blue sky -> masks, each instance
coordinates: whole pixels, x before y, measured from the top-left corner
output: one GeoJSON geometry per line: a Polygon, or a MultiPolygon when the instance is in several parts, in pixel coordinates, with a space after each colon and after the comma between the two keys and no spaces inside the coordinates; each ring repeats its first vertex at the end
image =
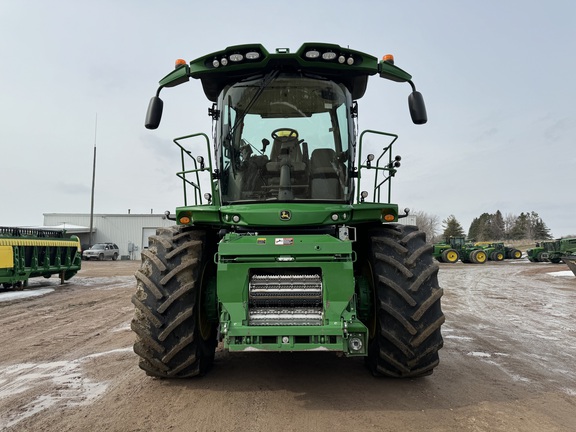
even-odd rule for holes
{"type": "Polygon", "coordinates": [[[142,123],[149,99],[155,92],[158,80],[171,70],[176,58],[192,59],[237,43],[261,43],[270,51],[283,46],[296,51],[304,41],[337,43],[378,57],[393,52],[397,65],[411,73],[427,104],[429,123],[418,127],[411,123],[407,106],[408,86],[371,77],[366,96],[359,101],[359,129],[375,129],[399,134],[396,152],[402,155],[402,164],[393,188],[393,202],[443,218],[453,213],[467,231],[472,219],[484,212],[510,214],[536,210],[556,237],[575,234],[576,199],[569,189],[576,164],[576,55],[576,1],[403,1],[249,1],[74,1],[6,0],[0,3],[0,155],[2,178],[0,185],[0,226],[43,224],[43,213],[89,213],[93,147],[97,143],[95,213],[160,213],[182,204],[181,184],[174,173],[179,169],[179,155],[170,139],[190,133],[212,131],[207,102],[198,81],[163,91],[164,115],[160,129],[147,131],[142,123]]]}

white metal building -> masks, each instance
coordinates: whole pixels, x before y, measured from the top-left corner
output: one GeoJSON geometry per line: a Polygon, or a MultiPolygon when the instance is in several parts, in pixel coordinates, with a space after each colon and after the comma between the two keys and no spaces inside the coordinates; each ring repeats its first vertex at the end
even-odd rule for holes
{"type": "MultiPolygon", "coordinates": [[[[102,242],[110,242],[118,245],[121,259],[128,259],[139,260],[141,251],[148,247],[148,237],[156,233],[156,228],[174,225],[175,221],[167,220],[163,214],[93,214],[92,244],[102,242]]],[[[90,214],[44,213],[44,226],[61,228],[66,229],[67,233],[77,235],[83,247],[89,244],[90,232],[90,214]]]]}

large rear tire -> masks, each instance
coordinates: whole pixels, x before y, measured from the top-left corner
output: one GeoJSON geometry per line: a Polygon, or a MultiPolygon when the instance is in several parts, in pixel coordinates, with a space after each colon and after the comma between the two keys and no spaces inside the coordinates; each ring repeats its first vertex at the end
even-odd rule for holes
{"type": "Polygon", "coordinates": [[[136,274],[137,284],[137,292],[132,298],[132,302],[135,306],[135,313],[131,326],[137,337],[133,351],[140,357],[139,365],[148,375],[167,378],[181,378],[203,375],[212,366],[216,344],[216,324],[208,321],[203,306],[205,289],[211,262],[207,249],[206,233],[181,226],[157,229],[157,235],[150,237],[148,249],[142,252],[142,264],[136,274]]]}
{"type": "Polygon", "coordinates": [[[490,256],[490,260],[495,261],[503,261],[505,258],[505,256],[503,252],[499,251],[493,251],[490,256]]]}
{"type": "Polygon", "coordinates": [[[484,264],[487,260],[488,258],[486,254],[483,250],[473,250],[470,254],[470,261],[475,264],[484,264]]]}
{"type": "Polygon", "coordinates": [[[446,263],[456,263],[459,259],[460,257],[458,251],[454,249],[448,249],[442,252],[442,261],[446,263]]]}
{"type": "Polygon", "coordinates": [[[368,325],[371,330],[368,352],[367,365],[373,374],[398,378],[430,375],[439,362],[438,350],[444,345],[440,329],[445,319],[441,309],[440,300],[443,293],[437,282],[438,265],[433,258],[433,246],[425,242],[425,234],[413,226],[390,224],[378,228],[371,233],[368,257],[372,271],[372,284],[374,296],[373,322],[368,325]]]}

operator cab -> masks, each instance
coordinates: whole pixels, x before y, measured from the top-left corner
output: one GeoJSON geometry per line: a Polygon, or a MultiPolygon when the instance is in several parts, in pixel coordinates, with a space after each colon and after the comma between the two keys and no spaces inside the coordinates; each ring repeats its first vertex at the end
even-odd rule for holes
{"type": "Polygon", "coordinates": [[[323,78],[285,73],[273,73],[239,82],[224,88],[219,98],[220,116],[217,125],[216,140],[217,144],[216,153],[220,175],[220,187],[223,205],[241,202],[282,201],[314,201],[351,202],[352,192],[350,156],[353,137],[353,124],[349,115],[352,102],[350,93],[344,85],[323,78]]]}

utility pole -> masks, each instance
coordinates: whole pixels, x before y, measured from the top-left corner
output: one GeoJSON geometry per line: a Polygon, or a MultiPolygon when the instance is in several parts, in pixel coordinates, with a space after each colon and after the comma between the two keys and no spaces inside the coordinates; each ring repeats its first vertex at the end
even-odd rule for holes
{"type": "Polygon", "coordinates": [[[95,127],[94,143],[93,154],[93,169],[92,176],[91,199],[90,219],[89,234],[89,245],[92,246],[93,219],[94,209],[94,199],[95,181],[96,159],[96,151],[97,129],[97,114],[96,112],[95,127]]]}

